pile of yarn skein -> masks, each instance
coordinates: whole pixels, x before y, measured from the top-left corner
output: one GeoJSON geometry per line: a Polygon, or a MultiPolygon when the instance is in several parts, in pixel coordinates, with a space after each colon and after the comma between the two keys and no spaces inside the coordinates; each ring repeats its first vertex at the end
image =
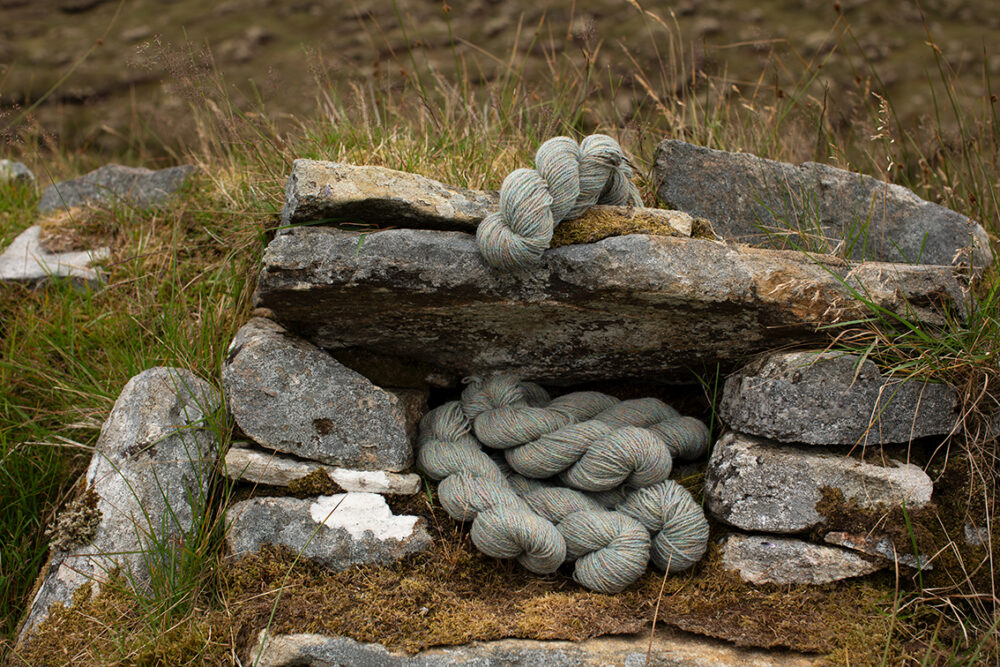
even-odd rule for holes
{"type": "Polygon", "coordinates": [[[552,399],[543,388],[508,374],[485,378],[469,377],[461,400],[440,405],[422,418],[416,464],[430,477],[439,481],[438,497],[451,518],[471,524],[470,536],[477,549],[494,558],[512,558],[534,573],[551,574],[567,561],[574,564],[574,579],[586,588],[605,593],[617,593],[638,579],[651,562],[663,571],[676,572],[692,567],[706,552],[709,532],[704,512],[686,489],[668,478],[675,459],[697,459],[708,447],[709,431],[699,420],[681,415],[657,398],[621,400],[599,392],[574,392],[552,399]]]}

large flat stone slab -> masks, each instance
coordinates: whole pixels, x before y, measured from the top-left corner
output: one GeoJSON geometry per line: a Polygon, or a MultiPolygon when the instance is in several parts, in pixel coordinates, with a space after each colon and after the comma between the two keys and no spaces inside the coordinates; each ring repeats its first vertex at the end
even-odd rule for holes
{"type": "Polygon", "coordinates": [[[387,564],[407,556],[425,551],[431,546],[431,539],[418,516],[393,515],[382,496],[374,493],[346,493],[307,499],[280,497],[259,497],[236,503],[226,513],[230,523],[225,539],[233,557],[255,553],[268,544],[283,546],[324,565],[339,570],[360,564],[387,564]]]}
{"type": "Polygon", "coordinates": [[[286,203],[282,212],[282,225],[306,223],[342,224],[347,223],[474,231],[479,222],[490,212],[498,208],[499,193],[472,190],[450,186],[420,175],[374,166],[362,166],[315,160],[299,159],[294,161],[286,190],[286,203]]]}
{"type": "Polygon", "coordinates": [[[354,667],[441,667],[453,665],[473,665],[477,667],[539,666],[544,667],[604,667],[608,666],[641,667],[648,664],[663,667],[803,667],[818,664],[817,658],[787,651],[775,652],[736,648],[721,642],[683,633],[659,625],[651,641],[649,631],[633,636],[602,637],[578,642],[510,639],[456,646],[429,649],[413,655],[391,652],[380,644],[358,642],[346,637],[303,633],[299,634],[269,635],[262,630],[253,646],[248,649],[246,663],[264,667],[330,667],[336,665],[350,665],[354,667]]]}
{"type": "Polygon", "coordinates": [[[919,467],[887,458],[884,466],[862,461],[845,454],[815,447],[797,448],[729,431],[715,443],[706,471],[705,495],[709,512],[721,521],[744,530],[794,534],[824,523],[825,518],[818,509],[825,489],[835,490],[864,508],[899,507],[904,503],[907,510],[916,510],[930,503],[933,487],[930,477],[919,467]]]}
{"type": "Polygon", "coordinates": [[[407,433],[408,419],[398,397],[373,384],[361,375],[347,368],[309,342],[289,333],[273,321],[254,317],[236,333],[223,368],[222,377],[229,408],[238,426],[250,438],[264,447],[332,465],[362,470],[398,471],[407,468],[412,460],[412,447],[407,433]]]}
{"type": "Polygon", "coordinates": [[[865,314],[845,285],[858,285],[878,306],[932,322],[943,322],[937,305],[945,301],[961,311],[963,296],[950,268],[876,264],[856,265],[828,256],[821,265],[800,253],[740,247],[708,240],[661,236],[629,235],[548,250],[539,265],[523,276],[491,269],[481,257],[473,237],[465,233],[399,229],[364,234],[323,227],[296,228],[274,239],[266,250],[254,300],[292,331],[329,350],[349,349],[413,360],[455,377],[493,371],[512,372],[533,380],[558,384],[617,378],[689,378],[687,369],[716,361],[731,363],[745,356],[787,344],[815,344],[826,337],[815,325],[858,318],[865,314]]]}
{"type": "Polygon", "coordinates": [[[799,165],[770,161],[751,154],[717,151],[675,140],[661,142],[655,154],[654,176],[659,197],[671,207],[711,220],[716,232],[737,241],[771,247],[797,247],[811,251],[837,253],[856,259],[943,265],[963,261],[968,264],[973,246],[976,266],[988,266],[993,260],[987,234],[980,224],[948,208],[923,200],[907,188],[811,161],[799,165]],[[804,234],[789,232],[789,227],[806,230],[804,234]]]}
{"type": "Polygon", "coordinates": [[[110,202],[123,202],[142,208],[163,204],[170,195],[182,186],[187,177],[196,168],[190,165],[172,167],[155,171],[144,168],[108,164],[75,179],[50,185],[44,190],[37,208],[39,213],[47,213],[60,208],[66,209],[91,203],[110,202]]]}
{"type": "Polygon", "coordinates": [[[57,602],[69,606],[77,589],[92,583],[91,594],[95,595],[116,567],[128,573],[129,581],[141,589],[149,580],[148,565],[167,543],[184,541],[196,512],[202,512],[208,501],[207,494],[218,452],[218,442],[203,420],[220,406],[220,397],[209,385],[186,370],[154,367],[132,378],[122,391],[102,429],[94,454],[84,478],[87,491],[61,514],[53,532],[53,550],[49,566],[19,635],[22,640],[47,617],[50,607],[57,602]]]}
{"type": "Polygon", "coordinates": [[[75,251],[55,253],[49,252],[40,244],[41,226],[35,225],[18,235],[0,255],[0,281],[23,283],[31,285],[40,285],[54,278],[67,278],[79,285],[98,286],[102,283],[101,275],[93,266],[94,262],[107,258],[111,251],[105,247],[87,251],[75,251]]]}
{"type": "Polygon", "coordinates": [[[811,543],[800,540],[773,536],[732,534],[724,538],[722,545],[722,563],[724,568],[738,573],[743,580],[757,585],[766,584],[800,584],[817,585],[869,574],[888,566],[886,561],[866,558],[853,552],[830,546],[811,543]]]}
{"type": "Polygon", "coordinates": [[[910,380],[884,378],[873,361],[853,355],[835,352],[792,352],[772,354],[757,360],[726,380],[719,415],[733,430],[786,442],[827,445],[868,445],[909,442],[916,438],[951,433],[959,422],[959,397],[954,389],[946,385],[910,380]]]}

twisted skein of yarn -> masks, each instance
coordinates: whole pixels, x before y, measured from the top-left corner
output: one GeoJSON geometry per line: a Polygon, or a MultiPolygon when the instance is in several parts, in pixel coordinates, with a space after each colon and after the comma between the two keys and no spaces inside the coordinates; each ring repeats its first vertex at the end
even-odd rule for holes
{"type": "Polygon", "coordinates": [[[556,225],[561,221],[578,217],[595,204],[641,205],[641,197],[631,178],[633,173],[623,149],[613,138],[600,134],[587,136],[579,145],[570,137],[556,137],[543,143],[535,154],[535,169],[518,169],[509,174],[501,186],[499,211],[488,215],[479,225],[476,236],[482,255],[491,266],[507,270],[523,269],[538,262],[544,250],[548,248],[556,225]]]}
{"type": "Polygon", "coordinates": [[[682,416],[661,401],[649,398],[625,401],[597,392],[576,392],[556,398],[543,408],[529,402],[522,384],[512,375],[498,375],[488,378],[470,377],[461,397],[466,416],[473,422],[476,437],[487,446],[503,450],[508,464],[521,475],[533,478],[558,477],[563,484],[580,490],[594,492],[608,491],[624,484],[633,487],[646,487],[665,480],[671,473],[673,456],[698,457],[708,445],[708,429],[697,419],[682,416]]]}
{"type": "Polygon", "coordinates": [[[452,402],[431,410],[421,420],[417,459],[418,467],[434,480],[440,480],[438,495],[444,508],[452,518],[472,522],[470,536],[476,547],[485,554],[497,558],[515,558],[530,571],[541,574],[553,573],[566,559],[566,545],[562,536],[552,523],[539,516],[512,490],[499,466],[483,452],[477,441],[469,433],[469,424],[458,402],[452,402]]]}

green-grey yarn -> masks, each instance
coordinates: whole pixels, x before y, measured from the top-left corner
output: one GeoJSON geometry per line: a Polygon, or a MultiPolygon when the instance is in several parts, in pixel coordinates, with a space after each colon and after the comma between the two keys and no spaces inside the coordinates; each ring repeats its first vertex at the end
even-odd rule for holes
{"type": "Polygon", "coordinates": [[[666,480],[656,485],[630,491],[625,500],[616,506],[617,512],[633,517],[653,534],[652,547],[652,562],[660,569],[671,573],[685,570],[699,561],[707,549],[709,534],[709,526],[703,510],[684,487],[671,480],[666,480]]]}
{"type": "Polygon", "coordinates": [[[529,405],[519,379],[511,375],[499,375],[487,378],[468,377],[462,399],[466,415],[472,420],[475,434],[479,441],[492,448],[504,449],[507,461],[517,472],[532,478],[548,478],[558,475],[562,483],[584,491],[600,492],[625,484],[636,488],[658,483],[670,475],[674,454],[699,454],[707,444],[707,429],[696,419],[684,418],[660,400],[650,398],[621,401],[597,392],[577,392],[555,398],[544,409],[529,405]]]}
{"type": "Polygon", "coordinates": [[[480,223],[476,235],[482,255],[490,265],[507,270],[523,269],[537,262],[550,243],[555,226],[563,220],[577,218],[594,204],[641,205],[641,196],[631,179],[633,171],[620,145],[612,138],[599,133],[587,137],[579,144],[569,137],[556,137],[543,143],[535,154],[535,169],[518,169],[508,175],[501,186],[499,211],[489,215],[480,223]]]}
{"type": "Polygon", "coordinates": [[[605,509],[580,492],[564,487],[554,487],[513,474],[509,479],[512,487],[537,514],[555,524],[565,541],[567,549],[567,559],[575,561],[573,579],[587,588],[604,593],[617,593],[636,581],[646,569],[650,558],[651,541],[649,533],[639,521],[627,515],[605,509]]]}
{"type": "Polygon", "coordinates": [[[417,465],[433,479],[440,480],[438,495],[445,510],[455,519],[472,522],[470,536],[478,549],[489,556],[500,558],[516,558],[527,569],[542,574],[554,572],[565,560],[566,546],[562,536],[552,523],[535,514],[521,498],[513,492],[500,468],[483,452],[469,432],[469,424],[461,405],[456,401],[441,406],[429,412],[421,421],[421,431],[418,441],[417,465]]]}

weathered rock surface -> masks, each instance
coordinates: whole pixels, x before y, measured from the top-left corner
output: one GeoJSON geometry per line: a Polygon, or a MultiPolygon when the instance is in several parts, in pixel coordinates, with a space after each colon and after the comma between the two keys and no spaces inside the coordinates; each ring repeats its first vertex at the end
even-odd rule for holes
{"type": "Polygon", "coordinates": [[[906,443],[916,438],[950,433],[958,421],[959,398],[955,390],[946,385],[884,378],[871,360],[836,352],[792,352],[772,354],[761,358],[726,380],[719,416],[734,430],[785,442],[827,445],[906,443]]]}
{"type": "Polygon", "coordinates": [[[954,211],[922,199],[904,187],[883,182],[867,176],[812,162],[796,165],[771,161],[749,154],[717,151],[671,139],[661,142],[655,156],[654,176],[659,197],[671,207],[711,220],[717,233],[737,241],[772,247],[797,247],[815,252],[839,252],[852,258],[896,262],[949,265],[960,260],[968,264],[973,246],[975,266],[988,266],[993,260],[987,234],[981,225],[954,211]],[[789,231],[789,227],[806,231],[805,235],[789,231]]]}
{"type": "Polygon", "coordinates": [[[347,637],[310,634],[268,635],[263,630],[247,653],[247,664],[253,663],[260,667],[331,667],[335,665],[351,665],[356,667],[433,667],[451,665],[473,665],[477,667],[538,666],[544,667],[607,666],[641,667],[646,664],[661,667],[804,667],[819,663],[816,658],[790,652],[771,653],[758,650],[739,649],[721,642],[686,634],[662,626],[657,628],[651,645],[648,632],[632,636],[601,637],[578,642],[522,640],[514,639],[474,643],[463,646],[429,649],[413,655],[391,652],[379,644],[358,642],[347,637]]]}
{"type": "Polygon", "coordinates": [[[418,516],[394,516],[382,496],[372,493],[346,493],[309,499],[260,497],[240,502],[229,508],[227,516],[230,524],[226,539],[232,556],[237,557],[257,552],[267,544],[279,545],[339,571],[358,564],[390,563],[412,554],[421,553],[431,547],[431,539],[418,516]]]}
{"type": "Polygon", "coordinates": [[[107,248],[98,248],[93,250],[52,253],[45,250],[40,241],[41,227],[36,224],[18,235],[0,255],[0,281],[16,282],[36,285],[44,283],[55,277],[67,278],[79,285],[99,286],[102,282],[100,273],[92,267],[94,262],[107,258],[111,251],[107,248]]]}
{"type": "Polygon", "coordinates": [[[883,559],[891,563],[895,563],[918,570],[932,570],[933,566],[928,556],[922,554],[918,556],[911,553],[905,553],[898,550],[892,540],[885,536],[852,534],[842,531],[836,531],[825,534],[824,542],[883,559]]]}
{"type": "Polygon", "coordinates": [[[799,448],[729,431],[715,443],[706,471],[705,494],[709,511],[720,520],[744,530],[794,534],[824,523],[825,518],[816,507],[822,499],[824,489],[835,490],[864,508],[897,507],[904,501],[908,510],[918,509],[930,503],[933,486],[927,474],[917,466],[888,459],[886,466],[865,462],[840,453],[815,447],[799,448]]]}
{"type": "Polygon", "coordinates": [[[479,222],[491,211],[498,208],[499,197],[497,193],[471,190],[449,186],[420,175],[374,166],[362,166],[304,159],[294,160],[286,191],[286,203],[282,213],[282,225],[312,222],[378,224],[390,226],[474,231],[479,222]]]}
{"type": "Polygon", "coordinates": [[[330,356],[308,342],[288,333],[279,325],[269,319],[253,318],[234,337],[222,374],[228,405],[240,429],[249,437],[264,447],[328,464],[363,470],[404,470],[412,461],[412,447],[407,435],[407,420],[397,396],[374,385],[361,375],[343,366],[330,356]]]}
{"type": "Polygon", "coordinates": [[[144,587],[149,578],[148,561],[142,551],[156,552],[168,549],[171,543],[184,540],[196,512],[201,512],[218,452],[218,441],[202,420],[218,409],[221,400],[209,385],[186,370],[158,367],[141,372],[126,384],[103,427],[94,454],[84,479],[86,486],[96,494],[95,514],[100,520],[85,531],[57,522],[55,540],[65,548],[53,551],[50,563],[19,636],[23,639],[46,617],[52,604],[70,605],[74,592],[89,582],[95,595],[116,566],[127,572],[133,585],[144,587]],[[88,535],[89,542],[69,545],[66,535],[88,535]]]}
{"type": "Polygon", "coordinates": [[[225,469],[227,477],[233,480],[283,487],[303,478],[319,469],[323,469],[332,481],[344,491],[410,495],[417,493],[421,487],[420,477],[416,474],[403,474],[381,471],[352,470],[325,465],[248,447],[232,446],[225,455],[225,469]]]}
{"type": "Polygon", "coordinates": [[[770,536],[730,534],[722,542],[722,562],[724,568],[738,573],[743,580],[757,585],[766,584],[805,584],[816,585],[869,574],[885,567],[887,562],[869,560],[855,553],[834,547],[806,542],[801,540],[770,536]]]}
{"type": "Polygon", "coordinates": [[[21,183],[29,183],[34,181],[35,177],[33,173],[27,166],[20,162],[4,159],[0,159],[0,182],[4,182],[15,181],[21,183]]]}
{"type": "Polygon", "coordinates": [[[76,179],[50,185],[44,190],[37,208],[39,213],[47,213],[57,209],[83,205],[87,203],[121,201],[142,208],[163,204],[170,195],[182,186],[186,178],[196,168],[189,165],[168,168],[156,171],[113,164],[108,164],[76,179]]]}
{"type": "Polygon", "coordinates": [[[542,382],[567,384],[596,379],[690,377],[687,369],[716,361],[730,363],[746,355],[788,344],[804,344],[826,339],[815,325],[864,315],[841,281],[861,284],[875,304],[897,313],[909,307],[915,317],[941,323],[938,306],[943,300],[961,311],[963,294],[948,267],[856,266],[829,256],[821,266],[800,253],[737,247],[707,240],[660,236],[631,235],[549,250],[529,273],[519,275],[492,270],[481,257],[473,237],[464,233],[400,229],[363,234],[323,227],[296,228],[274,239],[266,251],[255,297],[258,306],[269,308],[286,327],[329,350],[349,349],[410,359],[454,376],[505,370],[542,382]]]}

